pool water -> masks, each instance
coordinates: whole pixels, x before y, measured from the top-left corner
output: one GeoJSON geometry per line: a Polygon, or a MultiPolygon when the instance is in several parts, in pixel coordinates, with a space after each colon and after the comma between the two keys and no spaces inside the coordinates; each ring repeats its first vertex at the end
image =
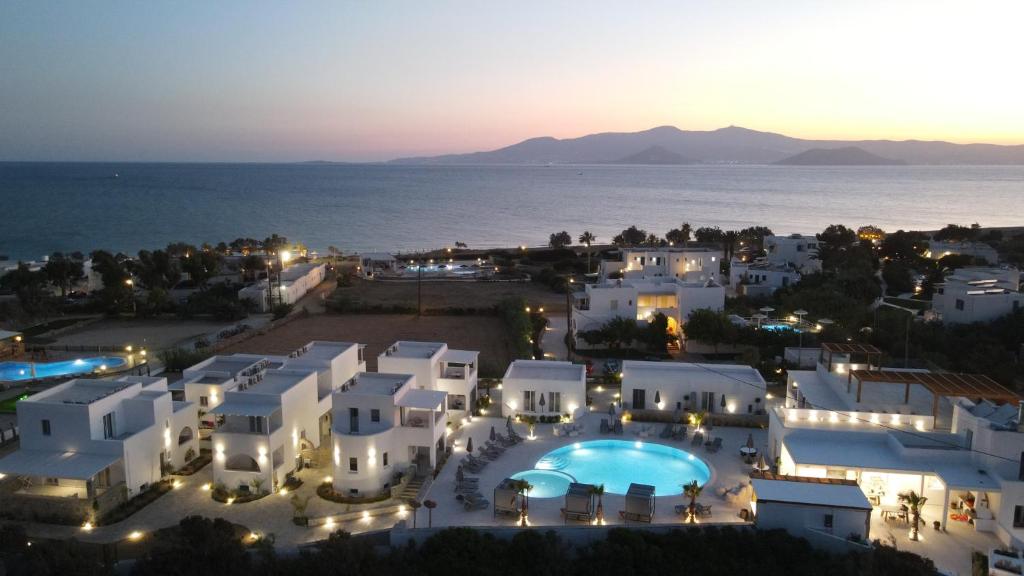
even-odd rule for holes
{"type": "Polygon", "coordinates": [[[710,480],[711,472],[706,463],[686,451],[662,444],[619,440],[594,440],[567,445],[547,453],[535,464],[535,468],[512,476],[525,479],[535,486],[529,496],[542,498],[563,496],[569,482],[604,484],[606,492],[614,494],[625,494],[631,482],[653,485],[658,496],[681,494],[683,485],[695,480],[702,486],[710,480]]]}
{"type": "Polygon", "coordinates": [[[93,357],[66,361],[43,363],[0,362],[0,381],[17,381],[30,380],[34,378],[43,378],[89,374],[103,367],[110,369],[120,368],[126,364],[126,360],[119,357],[93,357]],[[32,370],[34,364],[35,370],[35,377],[32,370]]]}
{"type": "Polygon", "coordinates": [[[779,323],[774,323],[772,324],[762,324],[760,329],[776,332],[787,332],[791,331],[795,333],[800,333],[802,330],[792,325],[779,323]]]}

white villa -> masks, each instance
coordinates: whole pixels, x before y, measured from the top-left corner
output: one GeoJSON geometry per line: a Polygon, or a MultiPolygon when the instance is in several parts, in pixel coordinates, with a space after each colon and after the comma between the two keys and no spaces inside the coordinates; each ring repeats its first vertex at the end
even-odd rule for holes
{"type": "Polygon", "coordinates": [[[572,418],[576,418],[583,414],[586,409],[586,369],[584,365],[561,361],[529,360],[514,360],[509,366],[502,380],[502,416],[563,416],[567,414],[572,418]]]}
{"type": "Polygon", "coordinates": [[[846,539],[853,535],[863,542],[868,542],[870,535],[870,523],[873,506],[855,481],[842,479],[829,479],[789,476],[779,476],[767,473],[752,478],[751,510],[754,514],[755,525],[760,529],[784,529],[794,536],[807,538],[812,544],[841,551],[847,550],[846,539]]]}
{"type": "Polygon", "coordinates": [[[999,260],[998,252],[991,246],[985,243],[965,241],[961,242],[953,241],[939,241],[933,240],[929,242],[929,247],[923,256],[937,260],[945,256],[957,254],[970,256],[983,259],[989,264],[997,264],[999,260]]]}
{"type": "MultiPolygon", "coordinates": [[[[675,278],[632,279],[609,280],[602,283],[585,285],[585,292],[577,295],[572,312],[571,334],[598,329],[606,322],[616,317],[625,317],[641,322],[650,320],[654,315],[661,313],[668,317],[668,333],[680,335],[680,329],[694,310],[705,308],[722,311],[725,298],[724,287],[711,280],[703,282],[688,282],[675,278]]],[[[577,347],[588,348],[588,344],[577,336],[577,347]]]]}
{"type": "Polygon", "coordinates": [[[171,470],[185,465],[187,453],[198,454],[197,435],[197,407],[194,403],[173,401],[165,378],[126,376],[113,380],[75,379],[40,392],[17,403],[17,414],[21,436],[20,450],[0,459],[0,474],[19,479],[21,485],[16,494],[32,497],[51,497],[85,502],[86,509],[95,498],[101,513],[127,498],[136,496],[171,470]]]}
{"type": "Polygon", "coordinates": [[[270,282],[266,279],[241,289],[238,294],[239,300],[246,299],[253,301],[259,312],[268,312],[271,308],[271,300],[275,306],[279,303],[292,304],[296,302],[312,289],[324,281],[326,273],[326,264],[320,263],[300,263],[285,268],[280,274],[280,280],[275,276],[270,282]]]}
{"type": "Polygon", "coordinates": [[[766,382],[757,370],[749,366],[668,362],[634,361],[623,361],[621,398],[625,409],[642,410],[696,411],[701,410],[711,413],[748,414],[759,412],[765,407],[766,382]]]}
{"type": "Polygon", "coordinates": [[[986,322],[1014,312],[1024,306],[1024,295],[1020,291],[1020,272],[1016,268],[1006,267],[968,267],[957,269],[945,279],[944,283],[937,285],[933,298],[931,316],[935,319],[948,323],[961,323],[986,322]]]}
{"type": "Polygon", "coordinates": [[[994,533],[1002,543],[1020,548],[1024,542],[1024,471],[1019,464],[1024,453],[1024,433],[1019,432],[1019,396],[984,376],[909,370],[880,369],[876,363],[881,352],[870,346],[855,344],[823,344],[816,371],[790,371],[785,405],[770,410],[768,451],[781,474],[855,480],[881,514],[898,510],[900,493],[912,490],[929,498],[922,516],[928,525],[938,521],[943,529],[994,533]]]}
{"type": "Polygon", "coordinates": [[[335,491],[353,496],[374,496],[398,484],[397,477],[415,464],[418,474],[425,475],[433,470],[445,449],[447,392],[417,387],[417,377],[411,374],[369,373],[361,372],[334,394],[333,457],[333,486],[335,491]]]}
{"type": "Polygon", "coordinates": [[[786,236],[766,236],[763,243],[767,255],[749,262],[734,257],[730,263],[730,284],[737,293],[752,296],[769,296],[776,290],[799,282],[802,274],[821,272],[821,263],[818,257],[818,241],[816,237],[796,234],[786,236]]]}
{"type": "Polygon", "coordinates": [[[382,373],[411,374],[416,377],[416,385],[423,389],[447,392],[447,403],[444,409],[460,416],[470,413],[477,399],[478,363],[479,352],[449,349],[446,343],[436,342],[397,341],[377,357],[377,370],[382,373]]]}
{"type": "Polygon", "coordinates": [[[601,260],[599,275],[601,281],[609,280],[616,276],[631,280],[650,278],[674,278],[687,282],[702,282],[718,280],[723,254],[721,250],[703,247],[678,247],[669,246],[645,248],[621,248],[621,260],[601,260]]]}

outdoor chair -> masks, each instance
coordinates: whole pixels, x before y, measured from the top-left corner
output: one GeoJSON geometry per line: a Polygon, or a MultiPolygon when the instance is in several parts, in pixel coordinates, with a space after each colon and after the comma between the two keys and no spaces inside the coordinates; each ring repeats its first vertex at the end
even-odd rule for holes
{"type": "Polygon", "coordinates": [[[721,449],[722,445],[722,437],[716,437],[710,444],[706,445],[706,449],[710,452],[717,453],[721,449]]]}
{"type": "Polygon", "coordinates": [[[486,509],[490,504],[490,502],[477,493],[473,495],[467,495],[463,501],[464,509],[468,511],[486,509]]]}
{"type": "Polygon", "coordinates": [[[703,433],[697,431],[694,435],[691,441],[691,446],[700,446],[703,442],[703,433]]]}
{"type": "Polygon", "coordinates": [[[672,436],[673,440],[685,441],[687,436],[687,427],[684,425],[676,425],[675,429],[672,436]]]}
{"type": "Polygon", "coordinates": [[[698,503],[696,506],[696,511],[698,516],[704,518],[711,517],[712,513],[711,511],[712,505],[703,505],[698,503]]]}
{"type": "Polygon", "coordinates": [[[616,420],[614,426],[613,430],[616,435],[622,435],[623,433],[623,426],[621,420],[616,420]]]}

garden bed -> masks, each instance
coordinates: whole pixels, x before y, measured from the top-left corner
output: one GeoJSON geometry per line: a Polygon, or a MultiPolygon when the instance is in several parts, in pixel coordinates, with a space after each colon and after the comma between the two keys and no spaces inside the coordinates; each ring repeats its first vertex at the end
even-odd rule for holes
{"type": "Polygon", "coordinates": [[[144,492],[111,510],[99,518],[96,523],[98,525],[105,525],[117,523],[129,517],[173,489],[172,482],[163,480],[152,485],[144,492]]]}
{"type": "Polygon", "coordinates": [[[337,503],[348,504],[367,504],[381,502],[385,501],[391,498],[390,491],[383,492],[376,496],[366,497],[352,497],[338,493],[333,488],[332,484],[325,482],[318,486],[317,491],[318,496],[326,500],[337,503]]]}
{"type": "Polygon", "coordinates": [[[180,469],[174,472],[174,475],[183,476],[190,476],[201,470],[205,466],[212,462],[212,457],[208,454],[203,454],[191,460],[180,469]]]}

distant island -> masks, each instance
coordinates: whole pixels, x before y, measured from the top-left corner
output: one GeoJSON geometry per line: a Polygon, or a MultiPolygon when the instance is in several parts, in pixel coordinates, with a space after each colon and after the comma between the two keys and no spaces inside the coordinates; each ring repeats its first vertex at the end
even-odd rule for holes
{"type": "Polygon", "coordinates": [[[693,163],[714,164],[854,165],[910,164],[924,165],[1024,165],[1024,145],[958,144],[943,141],[895,140],[844,141],[840,140],[808,140],[733,126],[709,131],[682,130],[671,125],[637,132],[610,132],[565,139],[546,137],[533,138],[496,150],[437,156],[394,159],[392,163],[425,165],[486,164],[689,164],[693,163]]]}
{"type": "Polygon", "coordinates": [[[828,166],[875,165],[906,165],[905,161],[885,158],[869,152],[861,148],[853,146],[836,148],[817,148],[808,150],[776,162],[779,165],[828,166]]]}

